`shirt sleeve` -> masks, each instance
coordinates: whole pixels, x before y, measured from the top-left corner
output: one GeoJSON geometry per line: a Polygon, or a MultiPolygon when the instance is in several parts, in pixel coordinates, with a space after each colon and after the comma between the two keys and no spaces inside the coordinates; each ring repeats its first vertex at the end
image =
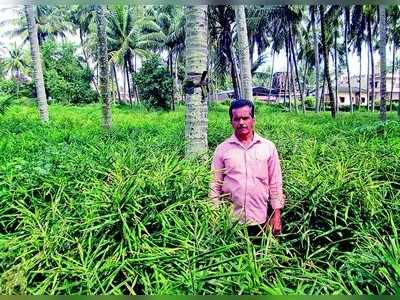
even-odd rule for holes
{"type": "Polygon", "coordinates": [[[212,179],[210,183],[210,189],[209,196],[212,202],[212,203],[215,207],[219,206],[221,193],[222,193],[222,186],[224,174],[223,175],[224,164],[222,155],[219,147],[216,148],[211,166],[212,175],[212,179]]]}
{"type": "Polygon", "coordinates": [[[283,207],[285,203],[284,195],[282,189],[282,176],[280,162],[277,150],[275,146],[273,146],[273,150],[271,155],[268,161],[269,188],[270,200],[271,205],[273,209],[279,209],[283,207]]]}

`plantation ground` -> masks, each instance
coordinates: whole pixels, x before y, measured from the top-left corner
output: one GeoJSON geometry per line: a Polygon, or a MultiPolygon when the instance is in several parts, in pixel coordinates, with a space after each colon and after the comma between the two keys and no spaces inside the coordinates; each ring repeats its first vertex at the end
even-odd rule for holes
{"type": "MultiPolygon", "coordinates": [[[[260,247],[249,242],[244,227],[231,219],[226,208],[217,213],[211,211],[207,203],[209,172],[209,162],[184,160],[184,109],[169,113],[146,112],[141,109],[113,108],[113,133],[104,135],[100,127],[100,106],[70,107],[50,105],[51,122],[46,126],[39,126],[35,106],[13,106],[0,120],[0,294],[230,294],[400,294],[400,247],[398,238],[400,221],[400,126],[394,114],[389,115],[390,121],[384,126],[379,125],[376,114],[362,113],[341,113],[335,121],[326,113],[321,115],[285,113],[274,108],[257,105],[257,130],[276,144],[282,160],[285,192],[288,201],[283,214],[283,235],[275,239],[267,232],[260,247]]],[[[226,105],[212,107],[209,117],[209,144],[211,151],[231,133],[226,105]]]]}

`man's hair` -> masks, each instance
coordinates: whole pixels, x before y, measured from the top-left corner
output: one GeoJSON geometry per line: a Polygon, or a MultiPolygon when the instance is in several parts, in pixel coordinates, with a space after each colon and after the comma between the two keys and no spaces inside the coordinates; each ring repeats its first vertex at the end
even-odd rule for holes
{"type": "Polygon", "coordinates": [[[251,108],[251,112],[250,113],[253,119],[254,117],[254,106],[253,102],[246,99],[241,99],[237,100],[233,100],[230,105],[229,111],[230,119],[232,122],[233,114],[233,109],[241,108],[242,107],[247,106],[251,108]]]}

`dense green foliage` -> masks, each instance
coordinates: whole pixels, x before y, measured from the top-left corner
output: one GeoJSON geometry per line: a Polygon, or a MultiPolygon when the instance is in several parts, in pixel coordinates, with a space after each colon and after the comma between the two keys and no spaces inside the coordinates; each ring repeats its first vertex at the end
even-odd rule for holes
{"type": "MultiPolygon", "coordinates": [[[[283,212],[283,234],[277,238],[266,233],[261,247],[250,243],[243,226],[233,221],[225,208],[218,213],[211,211],[207,203],[209,164],[184,159],[184,113],[182,107],[171,113],[159,112],[143,113],[141,109],[113,108],[113,132],[105,134],[100,127],[100,106],[71,107],[50,106],[51,120],[47,126],[40,126],[35,107],[13,106],[0,119],[0,261],[0,294],[207,294],[211,293],[222,294],[396,294],[400,293],[400,247],[398,238],[400,219],[400,126],[393,113],[389,114],[390,121],[384,126],[376,122],[377,116],[369,113],[339,114],[337,120],[332,120],[327,113],[300,115],[287,113],[259,104],[256,110],[258,131],[277,145],[282,161],[287,204],[283,212]]],[[[231,133],[226,105],[212,107],[209,117],[209,143],[211,151],[231,133]]]]}
{"type": "Polygon", "coordinates": [[[306,96],[304,100],[305,102],[306,108],[311,110],[315,109],[316,101],[315,96],[306,96]]]}
{"type": "Polygon", "coordinates": [[[75,53],[76,49],[72,44],[66,43],[60,44],[50,40],[45,42],[41,48],[44,65],[44,77],[47,96],[57,102],[63,102],[77,104],[96,102],[98,100],[96,92],[90,87],[90,83],[92,76],[91,71],[82,65],[75,53]]]}
{"type": "Polygon", "coordinates": [[[159,56],[153,55],[148,59],[146,60],[140,70],[135,74],[134,79],[139,91],[141,100],[147,107],[160,108],[164,110],[169,110],[172,99],[172,82],[173,80],[165,66],[161,62],[159,56]]]}
{"type": "Polygon", "coordinates": [[[5,95],[19,97],[31,97],[34,93],[34,88],[32,83],[20,82],[16,80],[12,80],[4,79],[5,80],[0,80],[0,95],[5,95]]]}

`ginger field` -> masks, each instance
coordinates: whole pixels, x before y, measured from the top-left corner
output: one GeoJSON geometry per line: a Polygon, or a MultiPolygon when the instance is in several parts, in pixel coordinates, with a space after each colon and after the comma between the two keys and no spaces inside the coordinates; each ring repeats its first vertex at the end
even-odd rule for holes
{"type": "MultiPolygon", "coordinates": [[[[101,127],[101,109],[100,105],[64,106],[50,105],[50,123],[44,126],[39,124],[36,106],[14,105],[0,117],[0,294],[13,294],[254,294],[400,294],[400,124],[395,113],[389,113],[387,123],[383,126],[378,120],[378,113],[357,112],[353,114],[341,112],[334,121],[328,113],[291,113],[260,104],[256,106],[257,132],[275,142],[281,158],[287,203],[282,216],[283,234],[275,238],[267,231],[260,246],[250,243],[245,227],[231,218],[227,206],[216,212],[210,209],[207,195],[210,176],[210,161],[184,159],[184,107],[178,107],[176,112],[149,112],[141,108],[113,107],[113,132],[105,133],[101,127]]],[[[211,108],[209,114],[209,158],[217,145],[231,134],[227,105],[219,104],[211,108]]]]}

